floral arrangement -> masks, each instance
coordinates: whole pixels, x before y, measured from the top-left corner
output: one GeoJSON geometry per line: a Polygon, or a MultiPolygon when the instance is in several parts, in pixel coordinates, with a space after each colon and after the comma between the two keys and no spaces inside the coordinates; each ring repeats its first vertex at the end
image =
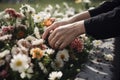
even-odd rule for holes
{"type": "Polygon", "coordinates": [[[84,35],[82,35],[78,38],[77,38],[68,46],[65,49],[61,50],[55,50],[50,47],[47,41],[48,40],[43,40],[41,37],[46,28],[50,26],[57,18],[52,18],[53,15],[48,11],[50,8],[46,10],[38,12],[32,7],[29,5],[25,4],[20,7],[20,12],[18,12],[14,9],[8,8],[1,12],[0,13],[0,79],[4,80],[68,80],[66,79],[72,80],[74,79],[76,74],[80,72],[81,67],[82,67],[84,62],[87,61],[89,51],[90,51],[92,46],[91,43],[91,39],[84,35]]]}

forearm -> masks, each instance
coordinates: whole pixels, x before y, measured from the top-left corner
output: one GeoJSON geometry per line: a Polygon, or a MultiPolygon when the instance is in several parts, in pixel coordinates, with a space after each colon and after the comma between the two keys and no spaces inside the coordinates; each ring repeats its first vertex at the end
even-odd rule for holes
{"type": "Polygon", "coordinates": [[[70,17],[68,21],[70,22],[68,23],[72,23],[83,20],[90,18],[90,15],[88,11],[84,11],[84,12],[77,14],[71,17],[70,17]]]}

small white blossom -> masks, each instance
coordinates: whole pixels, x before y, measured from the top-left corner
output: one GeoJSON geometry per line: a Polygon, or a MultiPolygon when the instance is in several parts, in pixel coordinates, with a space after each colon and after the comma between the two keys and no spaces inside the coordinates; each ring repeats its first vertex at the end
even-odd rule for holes
{"type": "Polygon", "coordinates": [[[0,41],[3,41],[8,40],[12,38],[12,35],[11,34],[7,34],[7,35],[0,36],[0,41]]]}
{"type": "Polygon", "coordinates": [[[84,3],[91,3],[91,1],[89,0],[83,0],[84,3]]]}
{"type": "Polygon", "coordinates": [[[44,40],[42,39],[37,39],[33,41],[32,42],[33,47],[35,45],[39,45],[44,43],[44,40]]]}
{"type": "Polygon", "coordinates": [[[40,39],[41,37],[38,27],[35,27],[34,29],[34,33],[37,38],[40,39]]]}
{"type": "Polygon", "coordinates": [[[63,75],[61,71],[57,72],[58,71],[53,71],[55,72],[51,72],[49,75],[49,78],[47,79],[52,80],[56,80],[57,78],[57,80],[61,78],[62,76],[63,75]]]}
{"type": "Polygon", "coordinates": [[[36,40],[36,38],[32,36],[27,36],[26,39],[27,41],[31,41],[36,40]]]}
{"type": "Polygon", "coordinates": [[[6,55],[10,54],[10,51],[8,50],[4,50],[6,51],[0,52],[0,58],[4,58],[6,55]]]}
{"type": "Polygon", "coordinates": [[[105,60],[112,61],[113,61],[113,55],[109,54],[104,54],[104,56],[105,60]]]}
{"type": "Polygon", "coordinates": [[[42,64],[44,63],[39,62],[39,65],[41,69],[44,73],[48,73],[48,72],[44,65],[42,64]]]}
{"type": "Polygon", "coordinates": [[[95,47],[100,47],[101,46],[103,42],[100,40],[95,40],[92,42],[95,47]]]}
{"type": "Polygon", "coordinates": [[[25,71],[20,74],[20,75],[22,79],[26,77],[29,79],[33,76],[32,75],[31,73],[33,73],[33,69],[31,67],[29,68],[25,71]]]}
{"type": "Polygon", "coordinates": [[[45,52],[50,55],[51,53],[52,55],[55,51],[52,49],[46,49],[45,52]]]}

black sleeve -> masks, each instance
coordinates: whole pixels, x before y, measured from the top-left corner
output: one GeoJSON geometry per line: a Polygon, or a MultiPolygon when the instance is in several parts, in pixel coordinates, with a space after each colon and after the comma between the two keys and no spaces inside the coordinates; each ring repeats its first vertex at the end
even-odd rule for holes
{"type": "Polygon", "coordinates": [[[92,17],[98,15],[102,13],[105,13],[112,10],[116,7],[120,5],[120,0],[113,0],[111,1],[107,1],[103,3],[94,9],[90,10],[88,10],[91,16],[92,17]]]}
{"type": "Polygon", "coordinates": [[[120,6],[113,9],[113,10],[106,13],[101,14],[97,16],[87,19],[86,19],[84,23],[86,32],[87,34],[92,36],[97,39],[103,39],[108,38],[115,37],[120,35],[120,6]]]}

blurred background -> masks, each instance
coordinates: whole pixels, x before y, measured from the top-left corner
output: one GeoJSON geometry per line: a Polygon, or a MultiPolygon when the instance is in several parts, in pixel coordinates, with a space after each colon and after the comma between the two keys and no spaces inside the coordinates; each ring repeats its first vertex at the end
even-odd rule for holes
{"type": "Polygon", "coordinates": [[[102,2],[106,0],[0,0],[0,11],[4,10],[6,8],[16,8],[14,9],[19,10],[19,8],[21,5],[22,4],[29,4],[35,8],[37,8],[38,11],[39,9],[39,11],[43,9],[50,4],[51,5],[53,6],[57,4],[60,5],[61,8],[65,8],[64,7],[63,3],[67,3],[69,6],[74,7],[76,11],[79,11],[81,9],[87,9],[91,7],[95,7],[96,6],[102,2]],[[83,2],[86,3],[88,4],[83,4],[83,2]]]}

